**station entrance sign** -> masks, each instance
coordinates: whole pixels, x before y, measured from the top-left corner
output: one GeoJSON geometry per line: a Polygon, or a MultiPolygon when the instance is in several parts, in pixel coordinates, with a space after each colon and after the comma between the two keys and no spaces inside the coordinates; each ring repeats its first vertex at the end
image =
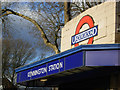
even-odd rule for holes
{"type": "Polygon", "coordinates": [[[72,36],[71,41],[71,45],[75,45],[75,47],[78,46],[78,43],[87,39],[89,39],[88,43],[86,44],[93,44],[93,37],[97,35],[98,35],[98,25],[94,26],[94,21],[92,17],[88,15],[87,15],[83,17],[79,22],[77,26],[76,31],[74,36],[72,36]],[[86,30],[80,33],[79,32],[82,27],[84,24],[88,24],[89,25],[89,29],[86,30]]]}

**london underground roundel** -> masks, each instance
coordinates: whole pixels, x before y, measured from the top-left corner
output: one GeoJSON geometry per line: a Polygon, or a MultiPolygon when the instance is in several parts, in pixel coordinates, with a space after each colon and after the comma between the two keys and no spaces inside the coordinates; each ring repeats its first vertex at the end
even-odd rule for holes
{"type": "Polygon", "coordinates": [[[87,39],[89,39],[87,44],[93,44],[93,37],[97,35],[98,33],[98,25],[96,26],[94,26],[94,22],[91,16],[87,15],[83,17],[82,18],[79,22],[76,29],[75,34],[76,35],[72,36],[71,45],[75,45],[75,47],[79,45],[78,43],[83,41],[87,39]],[[80,33],[79,33],[83,25],[86,25],[84,24],[88,24],[89,28],[89,29],[86,30],[80,33]]]}

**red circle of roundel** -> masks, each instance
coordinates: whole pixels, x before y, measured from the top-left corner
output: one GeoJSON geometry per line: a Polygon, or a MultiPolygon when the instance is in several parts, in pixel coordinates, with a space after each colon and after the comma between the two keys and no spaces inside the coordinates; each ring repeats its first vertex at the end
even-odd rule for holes
{"type": "MultiPolygon", "coordinates": [[[[84,24],[88,24],[90,28],[94,27],[94,22],[92,18],[88,15],[87,15],[83,17],[79,22],[76,29],[75,35],[79,33],[80,30],[84,24]]],[[[89,39],[89,40],[87,44],[92,44],[93,42],[93,37],[92,37],[90,38],[89,39]]],[[[78,46],[78,42],[77,44],[76,42],[75,47],[78,46]]]]}

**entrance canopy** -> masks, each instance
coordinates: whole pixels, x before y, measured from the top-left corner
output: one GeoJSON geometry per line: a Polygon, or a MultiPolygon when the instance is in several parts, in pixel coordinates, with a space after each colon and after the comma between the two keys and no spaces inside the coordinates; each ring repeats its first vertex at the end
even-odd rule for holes
{"type": "Polygon", "coordinates": [[[98,45],[82,45],[66,51],[47,58],[40,61],[35,62],[31,64],[20,67],[15,70],[17,74],[17,83],[20,84],[28,86],[58,86],[66,82],[68,82],[80,79],[81,78],[88,78],[94,76],[94,75],[97,76],[110,73],[114,71],[118,71],[120,63],[120,44],[100,44],[98,45]]]}

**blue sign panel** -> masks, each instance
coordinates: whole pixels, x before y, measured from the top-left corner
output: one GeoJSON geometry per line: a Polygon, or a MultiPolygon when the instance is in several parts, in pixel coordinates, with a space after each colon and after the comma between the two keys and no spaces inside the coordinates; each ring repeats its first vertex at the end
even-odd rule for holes
{"type": "Polygon", "coordinates": [[[91,28],[80,33],[76,35],[72,36],[71,43],[71,45],[73,45],[80,42],[95,36],[98,34],[98,26],[98,25],[91,28]]]}
{"type": "Polygon", "coordinates": [[[76,53],[72,55],[66,57],[65,60],[65,70],[68,70],[74,68],[79,67],[83,65],[83,52],[79,52],[77,53],[76,53]]]}
{"type": "Polygon", "coordinates": [[[30,77],[28,77],[28,71],[29,73],[31,69],[27,70],[26,70],[19,73],[19,82],[21,82],[25,81],[30,80],[30,77]]]}
{"type": "Polygon", "coordinates": [[[64,68],[65,63],[64,62],[64,58],[60,59],[59,63],[60,61],[60,68],[61,66],[60,71],[60,72],[64,71],[65,66],[64,68]]]}
{"type": "Polygon", "coordinates": [[[21,72],[17,73],[17,82],[19,82],[19,77],[20,79],[19,75],[21,75],[19,73],[21,72]]]}
{"type": "Polygon", "coordinates": [[[120,64],[120,48],[118,48],[120,44],[106,44],[104,45],[83,45],[82,47],[80,46],[62,53],[63,54],[58,54],[49,58],[46,59],[42,62],[38,62],[30,65],[26,65],[26,66],[18,71],[17,72],[17,83],[19,83],[35,79],[49,75],[61,72],[63,71],[72,69],[83,66],[83,65],[88,66],[119,66],[120,64]],[[84,50],[84,54],[83,56],[83,52],[84,50]],[[87,51],[88,50],[90,51],[87,51]],[[32,65],[34,66],[31,66],[32,65]]]}
{"type": "Polygon", "coordinates": [[[47,69],[48,67],[47,71],[47,75],[48,75],[52,74],[57,73],[64,70],[64,59],[60,59],[62,60],[58,60],[48,63],[47,69]]]}
{"type": "Polygon", "coordinates": [[[48,63],[47,69],[48,67],[47,72],[48,75],[52,74],[60,72],[59,71],[59,69],[60,65],[59,60],[58,60],[48,63]]]}
{"type": "Polygon", "coordinates": [[[47,70],[46,64],[44,65],[33,68],[29,73],[28,71],[28,77],[32,77],[30,78],[33,79],[39,78],[45,76],[46,76],[47,70]]]}
{"type": "Polygon", "coordinates": [[[44,76],[53,74],[61,72],[65,70],[68,70],[74,68],[79,67],[83,65],[83,52],[80,52],[73,54],[69,56],[61,58],[61,59],[46,63],[46,64],[32,68],[33,69],[26,70],[19,73],[18,72],[17,78],[17,82],[21,82],[25,81],[39,78],[44,76]]]}

